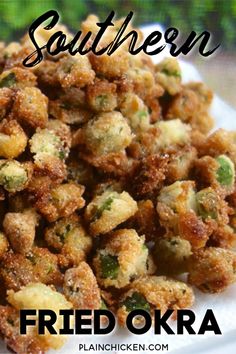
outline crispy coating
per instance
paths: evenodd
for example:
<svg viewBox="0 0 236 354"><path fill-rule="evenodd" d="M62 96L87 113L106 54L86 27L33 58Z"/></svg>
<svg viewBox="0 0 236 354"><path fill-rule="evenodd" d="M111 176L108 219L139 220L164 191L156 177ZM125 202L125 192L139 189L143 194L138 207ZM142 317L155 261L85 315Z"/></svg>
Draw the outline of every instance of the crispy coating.
<svg viewBox="0 0 236 354"><path fill-rule="evenodd" d="M161 223L168 228L176 228L179 219L179 215L188 211L192 210L196 210L195 187L195 183L192 181L177 181L172 184L168 186L165 186L161 189L157 198L157 211L159 215Z"/></svg>
<svg viewBox="0 0 236 354"><path fill-rule="evenodd" d="M43 94L41 92L38 88L34 87L25 87L17 92L15 97L13 109L13 113L21 123L27 126L30 126L34 128L38 127L43 128L46 126L48 119L48 98Z"/></svg>
<svg viewBox="0 0 236 354"><path fill-rule="evenodd" d="M50 222L56 221L58 218L70 216L75 210L80 209L85 205L85 201L82 197L84 190L83 186L75 183L69 182L70 183L65 183L58 186L54 188L49 192L43 193L38 199L35 204L36 209Z"/></svg>
<svg viewBox="0 0 236 354"><path fill-rule="evenodd" d="M214 293L221 292L229 285L236 281L236 254L232 251L216 247L208 247L210 248L201 249L194 252L190 260L189 269L189 273L188 280L190 284L194 285L204 292Z"/></svg>
<svg viewBox="0 0 236 354"><path fill-rule="evenodd" d="M208 136L204 143L199 150L202 155L209 155L213 157L215 157L221 154L224 154L233 153L235 149L235 146L233 137L232 133L220 128Z"/></svg>
<svg viewBox="0 0 236 354"><path fill-rule="evenodd" d="M157 239L155 243L154 254L154 260L157 266L157 270L158 274L167 275L172 275L184 273L188 270L188 260L192 253L191 249L191 245L189 241L177 236L174 237L169 237L161 238Z"/></svg>
<svg viewBox="0 0 236 354"><path fill-rule="evenodd" d="M166 177L166 173L168 160L169 156L167 155L161 156L163 155L154 154L156 155L150 155L143 159L141 161L139 165L134 171L134 175L132 177L133 184L132 187L132 191L135 197L139 199L140 198L147 198L154 197L161 188Z"/></svg>
<svg viewBox="0 0 236 354"><path fill-rule="evenodd" d="M148 250L144 243L146 238L143 236L139 236L134 229L120 229L109 234L104 242L103 247L97 250L96 256L93 260L96 276L99 284L105 287L113 286L117 288L122 288L129 284L130 280L146 274L148 270L147 265Z"/></svg>
<svg viewBox="0 0 236 354"><path fill-rule="evenodd" d="M13 67L12 69L6 70L1 73L0 78L0 88L6 88L23 89L27 87L32 87L36 86L36 76L30 71L26 69L23 69L19 67Z"/></svg>
<svg viewBox="0 0 236 354"><path fill-rule="evenodd" d="M45 284L61 285L62 283L63 278L62 274L59 269L58 264L58 257L54 254L50 252L47 248L34 247L27 253L26 257L31 263L33 267L33 271L37 279L41 282Z"/></svg>
<svg viewBox="0 0 236 354"><path fill-rule="evenodd" d="M27 143L28 138L24 131L21 127L16 120L12 120L8 121L4 119L0 124L0 157L7 158L5 159L15 158L17 157L25 150Z"/></svg>
<svg viewBox="0 0 236 354"><path fill-rule="evenodd" d="M169 184L173 183L177 180L183 180L188 179L189 176L192 168L197 157L197 150L192 146L185 146L183 149L179 150L180 149L172 151L174 152L169 151L169 162L167 168L166 174L166 178Z"/></svg>
<svg viewBox="0 0 236 354"><path fill-rule="evenodd" d="M20 354L30 353L33 354L43 353L44 351L48 349L48 346L43 345L40 341L35 335L32 331L28 331L27 335L19 335L19 311L13 307L8 305L9 306L0 306L0 335L3 339L7 347L8 348L15 353Z"/></svg>
<svg viewBox="0 0 236 354"><path fill-rule="evenodd" d="M105 234L109 232L114 229L114 228L134 215L137 210L137 204L127 192L118 193L114 191L107 190L102 194L95 197L87 206L85 212L85 220L90 223L89 226L90 233L94 236L101 234Z"/></svg>
<svg viewBox="0 0 236 354"><path fill-rule="evenodd" d="M87 255L90 251L92 247L92 241L91 237L87 234L83 226L82 226L80 218L76 214L72 214L72 215L66 218L62 218L53 225L47 228L45 234L45 239L48 245L53 249L58 252L58 258L60 266L64 268L68 268L70 266L75 266L79 265L81 261L85 260Z"/></svg>
<svg viewBox="0 0 236 354"><path fill-rule="evenodd" d="M94 275L92 270L89 265L85 262L81 262L76 268L72 268L68 269L65 273L63 288L64 293L66 298L72 303L75 309L101 309L101 297L100 292L95 275Z"/></svg>
<svg viewBox="0 0 236 354"><path fill-rule="evenodd" d="M127 51L120 47L117 51L114 52L111 56L105 55L98 56L93 54L90 55L89 59L91 63L92 67L98 75L104 76L107 79L114 79L120 77L127 72L127 71L129 67L129 56L127 52Z"/></svg>
<svg viewBox="0 0 236 354"><path fill-rule="evenodd" d="M194 165L198 183L200 187L206 187L210 185L215 189L219 191L220 195L224 196L232 194L234 189L235 175L235 170L233 161L226 155L220 155L215 158L206 155L196 160Z"/></svg>
<svg viewBox="0 0 236 354"><path fill-rule="evenodd" d="M66 178L67 173L65 164L65 160L68 156L71 143L71 136L69 127L65 124L58 120L49 120L48 124L46 129L37 129L35 133L31 138L29 142L30 146L30 150L33 155L34 153L34 161L37 173L43 175L49 175L52 179L57 180L61 182Z"/></svg>
<svg viewBox="0 0 236 354"><path fill-rule="evenodd" d="M11 88L4 87L2 88L0 88L0 119L2 119L6 116L10 109L13 102L13 90L9 89Z"/></svg>
<svg viewBox="0 0 236 354"><path fill-rule="evenodd" d="M86 148L90 151L95 155L105 155L109 153L114 153L119 152L126 148L131 142L132 138L130 127L121 113L115 111L113 112L103 113L99 115L89 122L86 126L84 130L84 141Z"/></svg>
<svg viewBox="0 0 236 354"><path fill-rule="evenodd" d="M153 240L159 236L160 232L157 217L157 213L154 205L152 201L148 199L149 200L142 200L137 202L138 209L136 213L127 221L126 226L129 228L134 228L140 235L144 234L147 241Z"/></svg>
<svg viewBox="0 0 236 354"><path fill-rule="evenodd" d="M149 98L154 96L155 97L159 97L160 93L159 84L156 83L155 80L154 76L150 68L137 67L139 66L135 65L129 69L127 73L128 79L132 81L134 92L140 96L144 101Z"/></svg>
<svg viewBox="0 0 236 354"><path fill-rule="evenodd" d="M37 80L39 85L42 89L44 91L48 92L47 88L55 87L55 86L59 88L60 85L58 79L57 74L57 70L58 62L51 61L44 58L44 60L43 65L37 65L34 70L34 74L37 76Z"/></svg>
<svg viewBox="0 0 236 354"><path fill-rule="evenodd" d="M12 289L16 291L27 284L33 282L38 281L38 276L34 272L32 263L26 258L21 254L15 254L11 252L6 252L1 259L1 263L0 276L4 286L7 289Z"/></svg>
<svg viewBox="0 0 236 354"><path fill-rule="evenodd" d="M93 112L85 108L77 106L76 102L74 105L69 102L65 102L60 100L51 100L49 103L49 111L50 115L67 124L73 125L77 125L85 123L92 117L93 113Z"/></svg>
<svg viewBox="0 0 236 354"><path fill-rule="evenodd" d="M177 117L180 117L182 121L186 122L191 123L192 127L197 129L201 132L208 133L214 125L211 116L207 112L209 104L210 98L208 97L204 97L208 95L205 89L199 87L197 90L194 86L192 90L191 85L190 86L182 88L173 99L167 111L166 116L167 119L173 119Z"/></svg>
<svg viewBox="0 0 236 354"><path fill-rule="evenodd" d="M155 144L155 148L157 151L165 149L170 147L171 146L183 146L189 143L190 141L190 133L191 129L190 125L184 123L179 119L172 119L168 121L159 121L156 123L156 127L160 130L160 134L158 138L156 139Z"/></svg>
<svg viewBox="0 0 236 354"><path fill-rule="evenodd" d="M29 162L21 163L16 160L12 160L8 159L10 160L0 160L0 184L6 191L11 192L17 192L25 189L29 183L31 179L33 171L33 167L31 162Z"/></svg>
<svg viewBox="0 0 236 354"><path fill-rule="evenodd" d="M127 292L122 295L117 312L118 321L121 326L124 326L128 312L132 309L138 308L142 308L148 310L153 316L153 309L159 309L163 314L168 309L173 309L175 310L192 306L194 299L194 295L192 290L186 283L162 276L144 276L135 280L131 283ZM130 310L127 301L128 298L135 294L139 294L135 296L137 300ZM140 300L142 301L140 307Z"/></svg>
<svg viewBox="0 0 236 354"><path fill-rule="evenodd" d="M209 231L207 225L192 211L186 211L188 212L181 213L179 217L179 223L178 227L180 236L186 240L188 240L192 246L193 249L197 249L205 246L207 241L208 241L209 235Z"/></svg>
<svg viewBox="0 0 236 354"><path fill-rule="evenodd" d="M211 105L213 97L213 94L211 90L207 87L205 83L201 82L189 82L189 83L185 85L188 89L189 88L196 93L202 105L204 105L205 108L207 108Z"/></svg>
<svg viewBox="0 0 236 354"><path fill-rule="evenodd" d="M89 61L87 56L84 55L82 56L71 57L65 56L60 59L58 63L57 70L57 76L58 80L63 88L66 88L74 86L79 87L84 87L84 86L92 83L94 79L95 73L92 69Z"/></svg>
<svg viewBox="0 0 236 354"><path fill-rule="evenodd" d="M9 244L7 238L3 232L0 232L0 260L1 258L7 251L9 247Z"/></svg>
<svg viewBox="0 0 236 354"><path fill-rule="evenodd" d="M10 243L13 250L18 253L24 254L28 253L31 249L33 245L35 237L35 229L38 223L38 217L34 209L29 209L22 212L16 213L6 213L3 221L3 225L4 231Z"/></svg>
<svg viewBox="0 0 236 354"><path fill-rule="evenodd" d="M181 70L178 61L174 58L165 58L165 59L160 62L162 63L157 64L155 70L156 68L156 77L157 81L170 95L174 95L178 94L181 90Z"/></svg>
<svg viewBox="0 0 236 354"><path fill-rule="evenodd" d="M216 247L217 247L236 250L236 235L233 228L228 225L224 225L219 227L214 231L210 237L208 244L211 246Z"/></svg>
<svg viewBox="0 0 236 354"><path fill-rule="evenodd" d="M96 168L99 173L99 171L101 172L110 175L121 177L126 176L132 169L132 160L129 159L126 153L127 152L122 151L122 152L113 153L109 153L105 155L99 156L95 156L91 154L83 153L80 156L83 160L92 166Z"/></svg>
<svg viewBox="0 0 236 354"><path fill-rule="evenodd" d="M117 106L117 102L116 85L115 83L111 83L107 80L103 80L95 79L94 83L92 85L88 85L86 89L86 99L90 108L94 111L97 112L105 112L114 111Z"/></svg>
<svg viewBox="0 0 236 354"><path fill-rule="evenodd" d="M120 107L121 112L129 121L129 123L133 131L138 134L140 131L144 131L148 129L150 126L150 118L148 110L148 108L140 97L132 92L127 92L129 93L122 93L119 98L120 100L119 109Z"/></svg>
<svg viewBox="0 0 236 354"><path fill-rule="evenodd" d="M72 304L68 301L67 301L64 295L58 292L50 287L45 285L41 283L36 282L27 285L20 290L16 292L12 290L8 290L8 302L12 305L17 309L45 309L46 304L47 308L53 310L57 315L57 319L54 326L58 333L61 327L62 328L63 323L62 317L58 315L60 309L72 309ZM66 341L66 336L58 334L53 335L48 332L42 336L37 334L37 325L33 330L36 337L40 342L41 345L47 348L59 349Z"/></svg>
<svg viewBox="0 0 236 354"><path fill-rule="evenodd" d="M196 94L192 91L188 89L182 89L174 98L167 112L167 118L169 119L173 119L176 117L181 117L181 120L187 122L191 121L193 119L193 115L198 111L200 107L198 99Z"/></svg>

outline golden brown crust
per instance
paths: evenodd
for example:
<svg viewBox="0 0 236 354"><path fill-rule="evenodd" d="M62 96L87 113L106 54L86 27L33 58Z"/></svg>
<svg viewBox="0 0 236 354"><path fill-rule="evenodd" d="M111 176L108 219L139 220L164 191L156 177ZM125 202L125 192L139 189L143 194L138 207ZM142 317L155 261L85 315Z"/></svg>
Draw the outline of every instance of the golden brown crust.
<svg viewBox="0 0 236 354"><path fill-rule="evenodd" d="M31 249L33 245L35 236L35 230L38 223L38 216L34 209L29 209L19 213L6 213L3 222L3 227L6 235L10 243L13 250L18 253L24 254L28 253Z"/></svg>
<svg viewBox="0 0 236 354"><path fill-rule="evenodd" d="M99 288L97 282L96 278L88 264L82 261L76 268L71 268L66 271L64 279L63 291L67 299L72 303L74 308L79 309L100 309L101 305L101 297Z"/></svg>
<svg viewBox="0 0 236 354"><path fill-rule="evenodd" d="M48 106L48 98L44 95L41 92L38 88L34 87L25 87L24 89L17 91L14 102L13 111L14 116L16 116L19 121L27 126L28 125L34 128L38 127L43 128L46 126L48 119L47 104Z"/></svg>
<svg viewBox="0 0 236 354"><path fill-rule="evenodd" d="M221 292L229 285L234 282L235 282L236 256L234 252L220 248L209 247L204 249L197 250L192 256L190 260L188 281L193 285L197 286L201 291L213 293L217 292Z"/></svg>
<svg viewBox="0 0 236 354"><path fill-rule="evenodd" d="M19 334L19 311L14 308L15 307L9 306L0 306L0 336L3 337L5 343L7 347L12 351L18 354L23 354L27 353L32 354L43 354L48 348L44 345L37 339L33 333L29 333L23 336Z"/></svg>
<svg viewBox="0 0 236 354"><path fill-rule="evenodd" d="M194 295L192 289L186 284L182 282L178 281L162 276L145 276L133 281L130 285L128 292L123 294L120 300L120 307L118 308L117 315L120 326L124 326L128 312L124 301L134 293L142 295L143 299L145 299L147 303L152 316L153 316L153 310L157 309L164 313L167 309L171 309L175 310L192 306L194 299Z"/></svg>
<svg viewBox="0 0 236 354"><path fill-rule="evenodd" d="M23 286L27 284L38 280L38 276L34 273L32 263L26 258L20 254L15 254L8 252L1 258L1 271L0 269L1 278L6 289L12 289L16 291L20 289Z"/></svg>

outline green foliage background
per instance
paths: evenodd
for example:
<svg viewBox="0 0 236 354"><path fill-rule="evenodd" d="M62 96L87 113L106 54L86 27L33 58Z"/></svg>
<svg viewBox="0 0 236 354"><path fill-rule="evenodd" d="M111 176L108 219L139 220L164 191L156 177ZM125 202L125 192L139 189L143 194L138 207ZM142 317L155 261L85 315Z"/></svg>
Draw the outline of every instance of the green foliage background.
<svg viewBox="0 0 236 354"><path fill-rule="evenodd" d="M0 40L9 40L18 39L30 25L32 21L44 12L50 9L55 9L59 11L62 18L62 22L66 24L72 29L79 30L80 26L80 21L86 17L89 13L96 13L103 21L113 8L116 12L118 17L127 15L130 10L135 12L135 19L136 25L154 22L159 22L167 26L176 26L183 34L187 34L192 30L198 31L207 30L211 32L218 43L221 42L222 46L227 49L236 49L236 0L37 0L0 0Z"/></svg>

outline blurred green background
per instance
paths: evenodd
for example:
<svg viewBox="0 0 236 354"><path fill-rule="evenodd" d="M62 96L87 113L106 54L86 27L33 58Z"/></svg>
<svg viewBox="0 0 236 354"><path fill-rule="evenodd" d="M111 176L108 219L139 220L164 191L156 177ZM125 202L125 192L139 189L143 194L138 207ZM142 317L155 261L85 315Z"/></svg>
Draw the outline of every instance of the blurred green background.
<svg viewBox="0 0 236 354"><path fill-rule="evenodd" d="M65 24L72 30L76 31L80 29L80 21L86 18L88 14L93 13L97 14L101 20L105 20L111 10L115 10L117 17L126 16L130 10L135 12L135 25L158 22L165 27L173 26L178 28L183 36L183 38L193 30L200 32L204 30L210 31L212 35L214 43L221 43L221 46L214 56L207 59L192 53L183 59L190 60L198 69L209 86L233 106L236 108L236 98L235 98L236 86L236 0L0 0L0 39L5 41L18 40L25 32L29 27L33 20L49 9L55 9L61 14L61 21Z"/></svg>

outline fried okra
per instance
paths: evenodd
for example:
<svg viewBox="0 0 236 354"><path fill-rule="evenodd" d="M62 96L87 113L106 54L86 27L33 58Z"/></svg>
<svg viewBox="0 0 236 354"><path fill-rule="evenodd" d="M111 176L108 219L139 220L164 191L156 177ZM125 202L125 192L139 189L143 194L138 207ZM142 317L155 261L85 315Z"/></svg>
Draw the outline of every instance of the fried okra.
<svg viewBox="0 0 236 354"><path fill-rule="evenodd" d="M45 307L53 311L57 314L57 319L54 325L54 327L59 333L59 329L63 327L62 318L59 314L60 309L72 309L72 304L68 301L67 301L64 295L55 290L50 287L38 282L35 282L22 287L19 291L15 292L13 290L9 290L7 298L8 302L15 308L19 310L22 309L45 309ZM35 338L37 338L42 346L46 349L52 348L54 349L58 349L64 344L66 340L66 336L58 334L53 335L48 332L45 333L45 335L37 335L38 331L37 326L33 330Z"/></svg>
<svg viewBox="0 0 236 354"><path fill-rule="evenodd" d="M34 87L36 84L36 77L31 71L17 67L15 67L9 70L5 70L1 73L0 78L0 88L21 89L23 89L27 87Z"/></svg>
<svg viewBox="0 0 236 354"><path fill-rule="evenodd" d="M33 135L30 141L30 149L32 154L35 154L35 159L36 163L42 161L48 156L53 156L57 157L63 161L66 157L68 153L64 147L63 141L60 138L53 130L47 129L40 129Z"/></svg>
<svg viewBox="0 0 236 354"><path fill-rule="evenodd" d="M126 222L127 227L130 228L134 228L138 233L139 234L144 234L147 241L153 240L157 237L158 237L160 231L157 217L157 213L154 205L152 201L150 200L142 200L137 203L138 209L136 213Z"/></svg>
<svg viewBox="0 0 236 354"><path fill-rule="evenodd" d="M199 184L206 186L206 185L210 185L217 189L221 188L225 195L232 194L235 180L235 167L233 161L226 155L219 155L214 158L209 156L204 156L199 159L195 162L196 173L198 178Z"/></svg>
<svg viewBox="0 0 236 354"><path fill-rule="evenodd" d="M87 234L83 226L82 226L80 218L76 214L72 214L72 215L66 218L62 218L46 229L45 235L45 239L49 247L57 252L60 265L62 267L76 266L80 264L81 261L85 260L87 255L90 251L92 247L92 241L91 237Z"/></svg>
<svg viewBox="0 0 236 354"><path fill-rule="evenodd" d="M132 282L129 286L129 290L122 295L119 302L117 313L117 317L120 325L124 327L127 316L130 311L138 309L142 309L148 312L153 316L153 310L157 309L164 313L168 309L178 310L178 309L191 307L194 301L194 295L192 289L186 283L162 276L143 276ZM140 322L140 319L135 321Z"/></svg>
<svg viewBox="0 0 236 354"><path fill-rule="evenodd" d="M197 151L194 147L190 146L187 145L182 149L172 152L174 153L169 152L169 159L166 174L166 178L169 184L173 183L178 180L184 180L188 179L189 176L194 165L194 163L197 158Z"/></svg>
<svg viewBox="0 0 236 354"><path fill-rule="evenodd" d="M7 158L5 159L10 159L18 157L21 153L23 153L26 147L28 138L24 131L21 127L16 120L12 120L8 121L4 119L0 124L0 157Z"/></svg>
<svg viewBox="0 0 236 354"><path fill-rule="evenodd" d="M46 126L48 119L48 99L38 88L34 87L26 87L23 89L19 90L16 94L15 100L14 101L13 112L19 122L27 126L28 125L34 128L38 127L43 128Z"/></svg>
<svg viewBox="0 0 236 354"><path fill-rule="evenodd" d="M29 353L33 354L37 354L42 352L47 349L47 346L43 345L39 339L35 335L35 334L30 331L25 335L20 335L19 330L20 323L19 322L19 311L12 306L6 305L8 306L0 306L0 335L3 339L7 348L8 348L15 353L22 354Z"/></svg>
<svg viewBox="0 0 236 354"><path fill-rule="evenodd" d="M36 133L32 137L29 142L30 144L30 150L33 155L35 165L39 172L44 175L46 174L50 176L52 179L62 181L66 178L66 167L64 162L68 155L71 141L70 132L68 127L60 121L55 120L49 122L46 129L37 129Z"/></svg>
<svg viewBox="0 0 236 354"><path fill-rule="evenodd" d="M166 207L166 211L168 209L171 216L183 212L190 210L196 210L196 199L195 194L196 194L194 189L195 185L193 181L177 181L172 184L168 186L162 188L157 198L158 203L157 206L157 211L160 211L159 206L160 204ZM160 215L161 219L163 217Z"/></svg>
<svg viewBox="0 0 236 354"><path fill-rule="evenodd" d="M62 184L54 188L49 192L43 193L38 199L35 204L36 209L50 222L53 222L62 217L66 217L71 215L75 211L84 207L86 201L82 197L84 190L84 186L71 182Z"/></svg>
<svg viewBox="0 0 236 354"><path fill-rule="evenodd" d="M123 150L131 143L132 137L131 130L126 120L120 112L113 111L114 112L103 113L97 116L93 119L88 122L84 129L84 135L83 137L86 148L94 155L106 155L106 154L119 152Z"/></svg>
<svg viewBox="0 0 236 354"><path fill-rule="evenodd" d="M224 249L215 247L211 247L207 248L201 249L193 253L190 260L189 269L189 273L188 280L190 284L194 285L204 292L214 293L221 292L228 286L236 281L236 253L229 250Z"/></svg>
<svg viewBox="0 0 236 354"><path fill-rule="evenodd" d="M218 164L218 168L216 172L216 178L217 180L220 184L221 185L226 188L230 188L231 189L233 187L235 179L235 169L234 164L228 156L224 155L221 155L217 157L216 160Z"/></svg>
<svg viewBox="0 0 236 354"><path fill-rule="evenodd" d="M16 291L20 289L21 287L26 285L26 284L34 282L39 280L38 275L34 273L33 266L31 262L27 258L21 254L16 254L9 251L4 254L1 258L0 278L5 289L12 289Z"/></svg>
<svg viewBox="0 0 236 354"><path fill-rule="evenodd" d="M163 185L164 181L166 177L166 172L168 167L168 163L169 157L168 155L154 154L155 155L150 155L140 160L140 162L134 170L131 179L133 183L131 187L132 192L136 198L140 199L141 198L154 198Z"/></svg>
<svg viewBox="0 0 236 354"><path fill-rule="evenodd" d="M21 163L16 160L0 160L0 184L6 191L11 192L17 192L22 190L26 188L31 178L32 174L32 166L31 162Z"/></svg>
<svg viewBox="0 0 236 354"><path fill-rule="evenodd" d="M154 250L154 260L157 266L157 270L158 274L162 274L173 275L182 273L187 272L188 268L188 260L192 253L191 249L191 245L189 241L177 236L174 237L166 237L157 239L155 243Z"/></svg>
<svg viewBox="0 0 236 354"><path fill-rule="evenodd" d="M98 286L96 278L92 270L89 265L85 262L81 262L76 268L71 268L66 271L64 279L63 290L65 297L72 303L74 308L79 309L100 309L102 305L100 290Z"/></svg>
<svg viewBox="0 0 236 354"><path fill-rule="evenodd" d="M100 56L94 55L93 54L89 57L93 70L100 76L104 77L109 80L116 79L117 77L121 77L123 75L128 72L129 66L129 56L127 52L123 48L119 48L118 50L114 52L111 56L109 56L105 54Z"/></svg>
<svg viewBox="0 0 236 354"><path fill-rule="evenodd" d="M3 232L0 232L0 260L2 256L7 252L9 245L8 241L6 237Z"/></svg>
<svg viewBox="0 0 236 354"><path fill-rule="evenodd" d="M212 233L208 242L208 243L210 246L223 248L235 250L236 248L236 235L235 231L232 227L228 225L223 225L225 226L220 226Z"/></svg>
<svg viewBox="0 0 236 354"><path fill-rule="evenodd" d="M95 197L87 206L85 212L85 218L89 225L89 229L92 235L95 236L101 234L105 234L112 230L117 226L128 219L136 213L137 209L137 204L135 200L126 192L119 193L114 191L107 190L102 194Z"/></svg>
<svg viewBox="0 0 236 354"><path fill-rule="evenodd" d="M14 91L9 88L3 87L5 88L0 88L0 119L3 119L7 114L10 110L13 101L13 97Z"/></svg>
<svg viewBox="0 0 236 354"><path fill-rule="evenodd" d="M156 151L171 147L172 146L180 145L181 146L186 145L191 142L190 141L190 133L191 129L190 125L188 125L184 123L179 119L171 119L173 120L165 121L160 121L156 123L156 127L160 130L160 134L156 141L155 140Z"/></svg>
<svg viewBox="0 0 236 354"><path fill-rule="evenodd" d="M96 79L94 83L90 85L87 86L86 93L86 98L90 108L94 111L97 112L105 112L114 111L117 106L117 101L116 84L114 83L110 83L109 81Z"/></svg>
<svg viewBox="0 0 236 354"><path fill-rule="evenodd" d="M196 193L196 199L197 211L203 220L207 220L211 219L216 220L219 224L228 223L228 211L227 204L220 196L212 187L208 187L201 190Z"/></svg>
<svg viewBox="0 0 236 354"><path fill-rule="evenodd" d="M150 118L148 108L140 97L133 93L129 92L124 94L123 94L120 99L121 103L120 104L120 110L124 117L128 118L129 124L133 131L137 134L141 131L143 131L147 130L150 126Z"/></svg>
<svg viewBox="0 0 236 354"><path fill-rule="evenodd" d="M171 95L175 95L181 91L181 71L180 66L177 60L173 58L165 58L165 59L160 62L160 63L156 65L156 78L158 83Z"/></svg>
<svg viewBox="0 0 236 354"><path fill-rule="evenodd" d="M205 246L209 236L209 228L197 214L196 192L194 188L194 181L177 181L169 186L163 187L157 198L157 210L160 220L161 225L166 228L167 233L174 233L178 235L182 238L188 240L193 248L200 248Z"/></svg>
<svg viewBox="0 0 236 354"><path fill-rule="evenodd" d="M84 86L92 83L95 77L95 73L92 68L87 56L83 55L84 56L79 56L73 57L65 56L60 59L58 63L57 70L57 77L62 87L66 88L74 86L77 87L84 87Z"/></svg>
<svg viewBox="0 0 236 354"><path fill-rule="evenodd" d="M59 269L58 264L58 256L50 252L47 248L42 248L34 246L26 255L26 259L30 261L33 267L33 271L38 280L43 283L46 284L60 285L62 284L63 276Z"/></svg>
<svg viewBox="0 0 236 354"><path fill-rule="evenodd" d="M18 253L25 254L30 251L33 245L35 237L35 230L38 223L38 217L34 209L29 209L22 212L14 213L10 212L6 213L3 221L3 225L4 231L10 243L13 250Z"/></svg>
<svg viewBox="0 0 236 354"><path fill-rule="evenodd" d="M104 242L103 247L98 249L95 257L93 260L93 264L95 269L95 273L99 284L106 288L110 286L117 288L122 288L129 284L131 280L140 276L147 274L148 270L147 262L148 256L148 249L145 245L145 237L137 234L135 230L131 229L120 229L109 234Z"/></svg>

